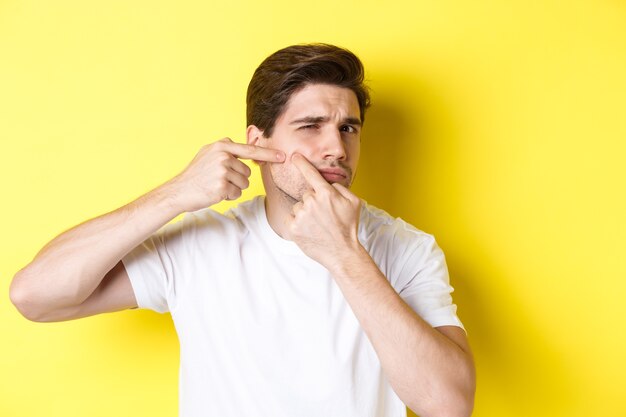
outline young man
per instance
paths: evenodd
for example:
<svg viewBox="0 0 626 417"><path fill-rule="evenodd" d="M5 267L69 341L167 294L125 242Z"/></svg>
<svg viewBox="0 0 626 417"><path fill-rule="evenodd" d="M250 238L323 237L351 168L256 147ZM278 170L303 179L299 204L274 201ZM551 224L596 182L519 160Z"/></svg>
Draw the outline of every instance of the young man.
<svg viewBox="0 0 626 417"><path fill-rule="evenodd" d="M473 360L462 325L455 312L444 255L431 236L363 202L349 190L357 169L362 125L369 100L360 60L349 51L330 45L312 44L287 47L268 57L257 69L249 85L247 145L235 143L226 138L202 148L186 169L174 178L122 208L79 225L54 239L13 280L10 298L24 316L35 321L60 321L137 307L171 313L181 343L180 416L405 416L405 404L421 416L470 416L475 387ZM225 199L237 199L248 185L250 170L240 159L254 159L260 166L266 193L222 215L208 208ZM182 222L161 227L182 212L188 213Z"/></svg>

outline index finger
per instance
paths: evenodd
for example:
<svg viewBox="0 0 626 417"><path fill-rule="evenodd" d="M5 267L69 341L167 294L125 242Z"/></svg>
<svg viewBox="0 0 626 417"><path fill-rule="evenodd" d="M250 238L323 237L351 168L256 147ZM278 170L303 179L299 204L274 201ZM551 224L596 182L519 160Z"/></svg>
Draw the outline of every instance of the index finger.
<svg viewBox="0 0 626 417"><path fill-rule="evenodd" d="M285 155L283 151L251 145L232 142L231 143L227 143L228 151L234 156L238 158L269 162L283 162L285 159Z"/></svg>
<svg viewBox="0 0 626 417"><path fill-rule="evenodd" d="M326 187L330 186L326 180L322 176L319 172L305 157L295 152L292 156L291 161L302 174L305 179L312 187L316 191Z"/></svg>

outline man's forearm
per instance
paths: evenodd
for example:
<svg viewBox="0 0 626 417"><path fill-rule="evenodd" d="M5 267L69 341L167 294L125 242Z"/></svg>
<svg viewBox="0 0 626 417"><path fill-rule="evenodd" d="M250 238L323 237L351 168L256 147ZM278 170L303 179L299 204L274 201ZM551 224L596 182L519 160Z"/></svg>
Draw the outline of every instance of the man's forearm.
<svg viewBox="0 0 626 417"><path fill-rule="evenodd" d="M331 272L376 351L386 376L399 397L414 411L425 417L433 415L469 415L472 409L475 382L473 363L470 352L466 352L451 340L433 328L416 314L400 297L386 279L364 248L358 247L344 254L343 260L331 268Z"/></svg>
<svg viewBox="0 0 626 417"><path fill-rule="evenodd" d="M181 212L173 203L172 196L173 189L169 182L118 209L85 222L61 234L46 245L27 266L17 273L12 283L11 293L27 294L27 307L34 317L56 309L80 304L96 289L106 274L110 270L129 252L161 227Z"/></svg>

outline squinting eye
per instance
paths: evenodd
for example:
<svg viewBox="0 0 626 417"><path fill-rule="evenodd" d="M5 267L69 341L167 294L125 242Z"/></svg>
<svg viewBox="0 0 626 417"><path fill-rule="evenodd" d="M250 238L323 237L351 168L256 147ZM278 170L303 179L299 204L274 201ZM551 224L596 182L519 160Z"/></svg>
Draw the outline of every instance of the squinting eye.
<svg viewBox="0 0 626 417"><path fill-rule="evenodd" d="M315 125L304 125L299 128L301 129L312 129L318 127Z"/></svg>

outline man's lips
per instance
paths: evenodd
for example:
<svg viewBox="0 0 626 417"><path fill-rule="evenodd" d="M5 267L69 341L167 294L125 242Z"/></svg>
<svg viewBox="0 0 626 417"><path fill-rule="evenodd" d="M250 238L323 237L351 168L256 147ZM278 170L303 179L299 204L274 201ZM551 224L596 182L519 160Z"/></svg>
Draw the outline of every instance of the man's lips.
<svg viewBox="0 0 626 417"><path fill-rule="evenodd" d="M347 178L347 174L345 170L338 168L326 168L322 169L319 169L320 174L329 182L336 182L345 180Z"/></svg>

